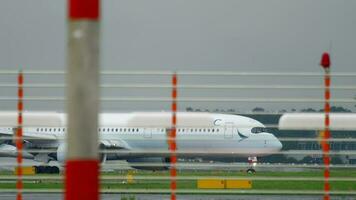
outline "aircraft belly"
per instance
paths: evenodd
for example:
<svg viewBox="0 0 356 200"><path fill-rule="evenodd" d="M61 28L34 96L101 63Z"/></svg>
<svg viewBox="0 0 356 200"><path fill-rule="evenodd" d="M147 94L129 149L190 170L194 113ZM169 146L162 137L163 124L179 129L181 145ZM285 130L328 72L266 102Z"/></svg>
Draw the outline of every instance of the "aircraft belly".
<svg viewBox="0 0 356 200"><path fill-rule="evenodd" d="M181 157L243 157L256 155L262 155L266 154L265 150L261 142L257 141L242 140L238 137L229 138L225 138L224 135L214 135L198 134L186 135L178 135L176 139L178 156ZM125 140L131 148L130 150L126 150L127 154L120 154L126 157L154 156L169 157L170 153L168 146L166 134L153 134L149 137L145 137L142 135L121 135L120 139Z"/></svg>

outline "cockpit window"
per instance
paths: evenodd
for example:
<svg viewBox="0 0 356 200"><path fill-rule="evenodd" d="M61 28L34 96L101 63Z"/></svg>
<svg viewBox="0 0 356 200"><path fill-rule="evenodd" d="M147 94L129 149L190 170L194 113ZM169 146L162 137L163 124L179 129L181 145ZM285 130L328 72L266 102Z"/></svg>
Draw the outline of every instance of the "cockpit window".
<svg viewBox="0 0 356 200"><path fill-rule="evenodd" d="M264 132L267 132L267 128L263 127L255 127L251 129L251 132L256 134Z"/></svg>

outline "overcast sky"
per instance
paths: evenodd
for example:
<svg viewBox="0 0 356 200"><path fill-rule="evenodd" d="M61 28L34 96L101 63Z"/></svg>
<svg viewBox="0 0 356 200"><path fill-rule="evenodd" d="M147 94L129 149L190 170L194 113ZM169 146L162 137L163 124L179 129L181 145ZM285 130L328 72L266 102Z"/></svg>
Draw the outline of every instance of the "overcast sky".
<svg viewBox="0 0 356 200"><path fill-rule="evenodd" d="M169 0L102 0L101 67L105 69L130 70L213 70L295 72L321 72L318 63L322 52L332 50L333 71L344 72L356 72L355 60L356 56L356 0ZM0 69L65 69L66 35L66 0L0 0ZM268 84L297 84L288 80L272 80L263 77L252 80L243 80L239 82L227 82L231 84ZM303 96L303 91L296 92L284 92L270 93L279 97L292 95ZM346 91L339 95L343 98L353 98L356 92ZM224 106L210 105L206 107L214 107L243 109L240 106L229 104ZM271 109L293 108L299 106L282 104L283 106L271 106ZM348 80L336 80L341 84L356 84L355 78ZM320 79L311 81L305 79L301 82L321 84ZM239 93L238 97L258 96L248 93ZM206 96L213 96L218 93L201 92ZM143 104L142 108L157 109ZM216 78L217 82L223 82L225 78ZM231 91L225 91L219 95L231 94Z"/></svg>

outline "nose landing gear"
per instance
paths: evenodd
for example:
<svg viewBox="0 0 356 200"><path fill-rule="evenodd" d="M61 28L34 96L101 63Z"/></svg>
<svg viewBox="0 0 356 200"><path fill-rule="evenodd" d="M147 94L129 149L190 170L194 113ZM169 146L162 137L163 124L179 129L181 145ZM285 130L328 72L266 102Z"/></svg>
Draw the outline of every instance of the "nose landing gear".
<svg viewBox="0 0 356 200"><path fill-rule="evenodd" d="M257 164L257 157L248 157L249 169L248 169L245 171L249 174L255 174L256 172L255 167Z"/></svg>

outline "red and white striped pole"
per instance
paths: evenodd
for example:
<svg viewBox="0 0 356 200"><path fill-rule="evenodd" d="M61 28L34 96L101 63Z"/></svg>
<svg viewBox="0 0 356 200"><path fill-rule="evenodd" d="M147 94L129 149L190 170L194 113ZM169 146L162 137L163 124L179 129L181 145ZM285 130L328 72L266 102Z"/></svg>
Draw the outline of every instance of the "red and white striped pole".
<svg viewBox="0 0 356 200"><path fill-rule="evenodd" d="M177 130L176 128L177 124L177 95L178 97L177 87L178 81L177 74L173 74L172 79L172 107L171 105L172 114L171 123L172 125L168 140L169 147L170 153L170 164L171 164L170 168L171 184L170 182L171 196L171 200L176 200L176 194L177 184L176 180L177 172L176 168L177 158L176 152L177 148L176 138Z"/></svg>
<svg viewBox="0 0 356 200"><path fill-rule="evenodd" d="M325 168L324 169L324 200L329 200L330 198L330 185L329 181L330 173L330 158L329 154L330 148L329 142L330 136L331 136L329 127L330 125L330 100L331 96L330 87L331 83L330 72L330 67L331 63L330 61L330 57L328 53L324 53L322 56L321 62L320 64L323 68L325 73L324 78L324 84L325 90L324 97L325 101L324 104L325 118L324 122L325 126L321 143L323 152L323 159Z"/></svg>
<svg viewBox="0 0 356 200"><path fill-rule="evenodd" d="M100 18L99 10L100 0L68 0L68 43L67 62L68 66L67 71L67 124L68 128L67 141L67 156L65 178L65 199L68 200L99 200L99 173L98 144L98 135L97 131L98 123L99 91L99 46Z"/></svg>
<svg viewBox="0 0 356 200"><path fill-rule="evenodd" d="M17 81L18 83L18 99L17 106L18 114L17 121L16 138L17 158L17 167L16 172L18 177L16 185L17 193L17 200L22 200L23 181L22 180L22 166L23 152L22 154L23 148L23 137L22 139L23 133L23 108L24 110L23 101L23 94L24 96L23 88L23 84L24 80L22 71L20 71L18 75Z"/></svg>

